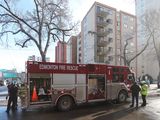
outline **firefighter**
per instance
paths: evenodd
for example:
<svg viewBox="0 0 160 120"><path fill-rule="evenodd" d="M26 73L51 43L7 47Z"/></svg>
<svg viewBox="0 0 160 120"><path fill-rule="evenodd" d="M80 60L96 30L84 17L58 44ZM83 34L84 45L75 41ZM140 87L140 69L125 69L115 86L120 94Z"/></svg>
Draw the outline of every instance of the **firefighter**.
<svg viewBox="0 0 160 120"><path fill-rule="evenodd" d="M27 90L27 86L24 84L22 84L20 88L19 86L18 93L19 98L20 96L21 102L21 106L25 106L26 102Z"/></svg>
<svg viewBox="0 0 160 120"><path fill-rule="evenodd" d="M141 84L141 94L143 103L141 104L142 108L144 106L146 106L146 97L148 93L148 86L145 81L142 81Z"/></svg>
<svg viewBox="0 0 160 120"><path fill-rule="evenodd" d="M16 100L15 102L16 96L16 90L14 84L13 83L7 86L8 88L8 97L9 95L8 101L7 108L6 112L9 113L11 106L11 102L12 104L12 109L14 112L16 105ZM7 100L7 97L6 98Z"/></svg>
<svg viewBox="0 0 160 120"><path fill-rule="evenodd" d="M18 104L17 102L18 98L18 84L14 84L14 100L15 106L11 106L14 107L11 109L16 110L17 110Z"/></svg>
<svg viewBox="0 0 160 120"><path fill-rule="evenodd" d="M136 108L138 108L138 106L139 100L138 102L139 97L139 93L141 90L140 86L135 82L134 82L131 87L130 89L132 94L132 104L129 106L132 107L134 106L134 102L136 98Z"/></svg>

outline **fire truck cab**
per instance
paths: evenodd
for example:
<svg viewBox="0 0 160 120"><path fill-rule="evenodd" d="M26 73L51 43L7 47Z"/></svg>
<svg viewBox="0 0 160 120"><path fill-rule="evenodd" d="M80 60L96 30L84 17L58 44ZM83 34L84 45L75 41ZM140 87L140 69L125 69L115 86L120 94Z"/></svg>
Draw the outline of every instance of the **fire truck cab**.
<svg viewBox="0 0 160 120"><path fill-rule="evenodd" d="M50 105L57 106L58 110L63 111L67 111L71 109L74 105L84 103L103 101L112 100L116 100L119 102L125 102L128 96L130 84L134 81L134 77L128 67L122 66L114 66L103 64L68 64L60 63L42 62L28 61L26 66L27 90L26 101L23 107L39 106Z"/></svg>

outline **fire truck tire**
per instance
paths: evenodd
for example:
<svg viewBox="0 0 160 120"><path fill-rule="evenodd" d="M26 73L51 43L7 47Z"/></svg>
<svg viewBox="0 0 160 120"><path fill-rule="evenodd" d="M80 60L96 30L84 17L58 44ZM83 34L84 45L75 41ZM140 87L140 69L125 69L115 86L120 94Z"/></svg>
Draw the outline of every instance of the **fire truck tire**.
<svg viewBox="0 0 160 120"><path fill-rule="evenodd" d="M61 97L60 97L59 101L58 99L57 107L59 111L68 111L72 109L74 103L72 98L69 96L63 96Z"/></svg>
<svg viewBox="0 0 160 120"><path fill-rule="evenodd" d="M122 103L126 102L127 96L127 92L123 90L119 92L118 97L118 103Z"/></svg>

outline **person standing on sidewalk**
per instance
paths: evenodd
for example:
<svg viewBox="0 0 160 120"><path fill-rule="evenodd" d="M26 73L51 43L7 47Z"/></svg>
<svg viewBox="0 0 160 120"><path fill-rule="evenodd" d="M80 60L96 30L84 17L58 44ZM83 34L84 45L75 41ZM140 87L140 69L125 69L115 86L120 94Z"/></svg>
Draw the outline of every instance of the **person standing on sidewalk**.
<svg viewBox="0 0 160 120"><path fill-rule="evenodd" d="M8 88L8 97L9 95L8 101L7 108L6 112L9 113L11 106L12 103L12 111L15 111L16 103L16 90L14 84L13 83L9 85ZM7 97L6 98L7 100Z"/></svg>
<svg viewBox="0 0 160 120"><path fill-rule="evenodd" d="M140 86L135 82L134 82L130 89L132 94L132 105L131 103L130 107L134 107L134 102L136 98L136 108L138 108L139 100L138 102L139 98L139 93L141 90Z"/></svg>
<svg viewBox="0 0 160 120"><path fill-rule="evenodd" d="M146 106L146 97L148 93L148 86L145 81L142 81L141 84L141 94L143 103L141 104L142 108L144 106Z"/></svg>

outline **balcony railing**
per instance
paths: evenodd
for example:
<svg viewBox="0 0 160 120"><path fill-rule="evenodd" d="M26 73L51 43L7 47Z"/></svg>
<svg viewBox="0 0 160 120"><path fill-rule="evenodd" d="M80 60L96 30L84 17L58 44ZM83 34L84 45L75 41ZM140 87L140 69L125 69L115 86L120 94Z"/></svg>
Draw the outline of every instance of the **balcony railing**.
<svg viewBox="0 0 160 120"><path fill-rule="evenodd" d="M101 49L97 49L97 55L100 56L105 56L107 53L105 50Z"/></svg>
<svg viewBox="0 0 160 120"><path fill-rule="evenodd" d="M108 14L109 16L109 13L105 11L100 10L98 11L97 12L97 16L106 17Z"/></svg>
<svg viewBox="0 0 160 120"><path fill-rule="evenodd" d="M107 46L107 41L103 40L98 40L97 43L98 46L103 47Z"/></svg>
<svg viewBox="0 0 160 120"><path fill-rule="evenodd" d="M97 35L100 36L107 36L109 34L108 31L104 30L102 31L97 31Z"/></svg>
<svg viewBox="0 0 160 120"><path fill-rule="evenodd" d="M108 24L106 21L98 20L97 21L97 26L107 26Z"/></svg>
<svg viewBox="0 0 160 120"><path fill-rule="evenodd" d="M98 30L97 33L98 36L106 36L111 33L113 33L113 29L111 28L106 29L108 30Z"/></svg>
<svg viewBox="0 0 160 120"><path fill-rule="evenodd" d="M105 56L113 52L113 48L111 47L106 48L108 49L104 49L98 48L97 51L97 55L101 56Z"/></svg>

